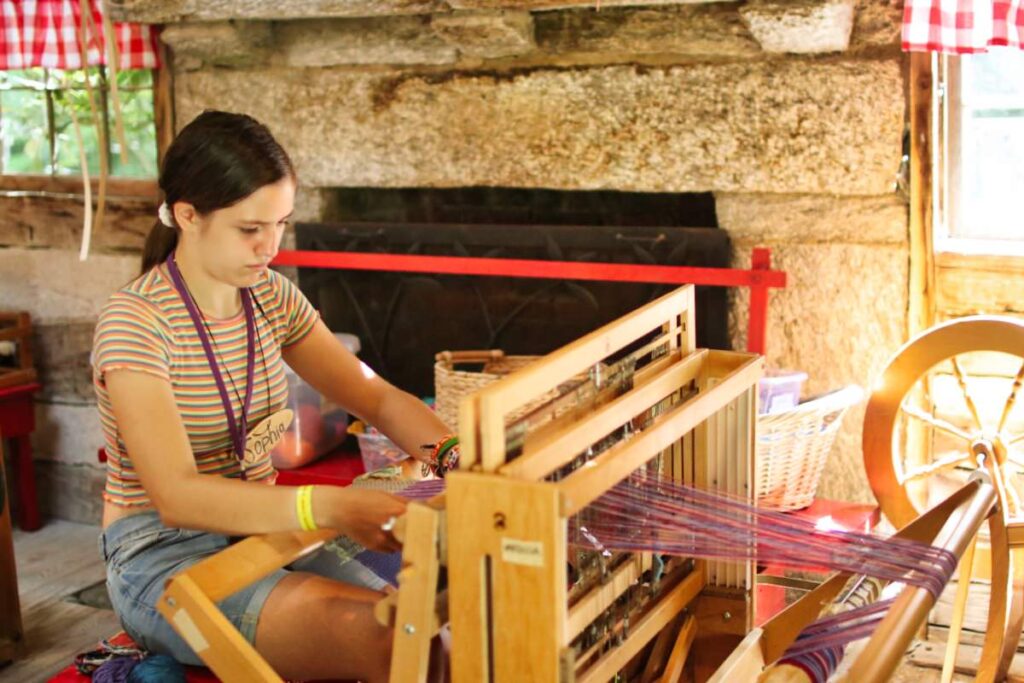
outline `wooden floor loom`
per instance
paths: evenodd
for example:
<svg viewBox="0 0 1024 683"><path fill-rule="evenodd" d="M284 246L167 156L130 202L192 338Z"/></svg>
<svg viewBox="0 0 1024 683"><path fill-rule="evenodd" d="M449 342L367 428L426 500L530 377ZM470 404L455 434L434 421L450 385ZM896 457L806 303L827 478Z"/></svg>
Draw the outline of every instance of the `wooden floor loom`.
<svg viewBox="0 0 1024 683"><path fill-rule="evenodd" d="M398 591L378 604L378 618L395 628L391 680L402 683L426 679L430 639L450 620L452 677L455 682L606 681L621 673L625 680L678 680L753 681L841 589L846 577L835 577L761 629L753 629L754 571L752 564L609 552L569 546L567 529L585 527L588 505L639 468L753 502L756 392L763 365L759 355L695 349L693 288L687 285L553 353L462 401L459 429L463 452L459 471L448 474L446 494L425 503L410 503L401 531L405 543ZM332 534L319 531L251 537L171 579L160 605L161 612L217 675L226 681L281 681L216 608L214 602L321 545ZM975 480L939 508L909 525L903 535L926 542L936 538L958 554L993 506L992 486ZM887 635L881 648L908 641L922 620L920 591L905 591L912 606L900 611L898 638ZM887 673L850 680L886 680ZM447 573L446 586L438 586L443 567ZM768 670L765 677L789 674ZM876 658L868 651L858 661Z"/></svg>

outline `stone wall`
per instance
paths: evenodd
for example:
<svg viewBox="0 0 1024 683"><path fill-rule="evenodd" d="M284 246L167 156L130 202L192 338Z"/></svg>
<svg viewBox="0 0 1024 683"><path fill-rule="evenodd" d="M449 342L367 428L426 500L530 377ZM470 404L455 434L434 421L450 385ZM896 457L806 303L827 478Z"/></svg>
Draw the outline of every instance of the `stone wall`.
<svg viewBox="0 0 1024 683"><path fill-rule="evenodd" d="M181 0L112 0L115 19L168 23L161 36L171 50L178 126L207 107L245 111L268 123L291 153L301 177L303 218L321 218L330 188L487 186L715 193L720 224L734 237L737 265L744 266L754 245L772 246L775 265L789 272L789 288L771 295L768 363L809 371L811 393L855 382L867 386L887 355L904 340L908 259L906 202L892 190L901 158L906 102L898 38L901 9L884 0L820 0L693 3L562 0L282 0L276 3ZM112 211L112 228L98 234L97 255L81 266L74 261L78 224L73 201L36 199L30 208L5 197L0 231L0 279L24 281L11 304L33 310L40 322L41 368L52 384L40 407L42 425L54 425L38 438L39 456L54 463L53 491L66 490L71 467L93 467L97 427L77 420L91 406L82 354L100 301L133 272L152 206L127 204ZM859 453L860 413L850 414L822 487L827 496L867 499ZM745 319L746 296L736 294L736 319ZM47 339L58 325L72 332L59 343ZM745 326L739 324L735 340L745 344ZM86 434L71 444L69 434Z"/></svg>
<svg viewBox="0 0 1024 683"><path fill-rule="evenodd" d="M72 520L98 522L101 509L100 493L105 470L97 461L97 449L103 444L88 367L92 333L100 308L110 293L133 278L139 266L139 255L124 251L140 249L142 233L151 225L151 200L115 200L110 203L108 224L95 237L93 254L84 262L79 262L77 245L82 225L82 204L66 198L0 197L0 308L29 311L33 317L35 361L43 388L36 398L36 430L33 441L38 486L44 514Z"/></svg>

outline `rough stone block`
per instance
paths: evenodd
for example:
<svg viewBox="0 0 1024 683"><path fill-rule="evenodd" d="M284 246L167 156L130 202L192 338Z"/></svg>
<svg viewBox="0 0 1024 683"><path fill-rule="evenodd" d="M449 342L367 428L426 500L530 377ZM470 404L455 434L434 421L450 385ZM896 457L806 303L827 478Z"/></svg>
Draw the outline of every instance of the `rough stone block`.
<svg viewBox="0 0 1024 683"><path fill-rule="evenodd" d="M97 449L103 445L104 441L98 410L94 403L82 403L77 405L36 402L36 429L32 435L33 455L38 460L52 460L67 463L81 463L88 464L97 462Z"/></svg>
<svg viewBox="0 0 1024 683"><path fill-rule="evenodd" d="M296 284L299 285L299 271L298 267L292 266L275 266L274 269L281 274ZM283 250L294 250L296 246L295 234L294 230L287 230L284 235L280 247Z"/></svg>
<svg viewBox="0 0 1024 683"><path fill-rule="evenodd" d="M791 195L718 193L715 208L720 227L727 230L734 241L756 244L773 243L791 244L810 243L907 244L908 209L905 201L895 195L875 197L845 197L826 195Z"/></svg>
<svg viewBox="0 0 1024 683"><path fill-rule="evenodd" d="M36 368L39 374L42 390L36 397L42 400L76 403L91 402L95 400L90 362L90 356L96 320L91 319L55 321L33 325L33 349Z"/></svg>
<svg viewBox="0 0 1024 683"><path fill-rule="evenodd" d="M263 0L109 0L110 14L114 21L156 24L169 24L182 21L214 21L234 19L288 19L334 17L361 17L396 14L422 14L450 9L448 3L443 0L278 0L274 2Z"/></svg>
<svg viewBox="0 0 1024 683"><path fill-rule="evenodd" d="M709 4L662 7L586 9L539 13L535 17L537 42L540 49L557 54L595 54L605 58L624 55L666 54L708 57L749 57L761 54L761 48L751 36L732 3Z"/></svg>
<svg viewBox="0 0 1024 683"><path fill-rule="evenodd" d="M721 1L719 0L447 0L447 4L453 9L460 10L475 10L510 9L538 11L585 7L598 9L610 7L629 6L649 6L691 4Z"/></svg>
<svg viewBox="0 0 1024 683"><path fill-rule="evenodd" d="M319 187L300 185L297 189L295 198L294 209L291 220L293 222L319 222L323 220L329 199L329 191ZM286 237L294 232L290 230L285 233Z"/></svg>
<svg viewBox="0 0 1024 683"><path fill-rule="evenodd" d="M273 39L269 22L249 21L221 21L217 22L174 24L168 26L160 33L160 39L174 50L175 64L180 67L195 68L200 63L231 67L253 66L265 62Z"/></svg>
<svg viewBox="0 0 1024 683"><path fill-rule="evenodd" d="M895 51L900 49L901 27L903 11L903 4L891 2L890 0L857 0L856 13L851 40L851 50L875 48L881 46L891 47Z"/></svg>
<svg viewBox="0 0 1024 683"><path fill-rule="evenodd" d="M854 0L806 0L782 2L775 0L755 0L741 7L740 13L754 37L766 52L781 53L819 53L844 51L848 48L854 17Z"/></svg>
<svg viewBox="0 0 1024 683"><path fill-rule="evenodd" d="M803 392L807 397L855 383L868 391L890 357L906 340L906 317L908 277L907 249L902 245L816 244L786 244L773 250L773 267L787 272L788 287L770 293L766 367L804 370L810 376ZM860 443L863 406L848 413L828 461L818 494L833 499L871 502L873 498L864 473ZM746 323L749 307L748 289L735 289L733 298L734 348L746 347ZM751 243L734 243L736 258L735 267L749 268Z"/></svg>
<svg viewBox="0 0 1024 683"><path fill-rule="evenodd" d="M440 14L434 16L431 21L431 27L439 37L457 49L461 55L482 58L500 58L527 53L535 47L533 32L533 20L530 12L470 12L468 13Z"/></svg>
<svg viewBox="0 0 1024 683"><path fill-rule="evenodd" d="M103 503L102 494L105 483L106 468L100 464L71 464L59 462L40 461L36 463L36 476L41 508L45 516L98 526L102 518Z"/></svg>
<svg viewBox="0 0 1024 683"><path fill-rule="evenodd" d="M430 29L430 18L425 16L357 19L303 20L283 22L275 26L275 40L281 60L289 66L304 67L367 64L427 65L450 64L457 60L457 50Z"/></svg>
<svg viewBox="0 0 1024 683"><path fill-rule="evenodd" d="M177 80L176 109L180 121L187 121L208 106L243 111L258 99L262 117L290 152L305 183L320 186L493 186L654 191L751 191L784 193L887 194L899 161L905 106L900 61L896 60L823 62L797 60L656 67L627 66L429 74L378 74L326 69L305 71L300 78L293 70L190 72Z"/></svg>
<svg viewBox="0 0 1024 683"><path fill-rule="evenodd" d="M91 254L86 262L79 261L77 251L57 249L31 249L9 248L0 250L0 280L3 284L3 304L5 308L30 311L36 323L52 322L58 319L79 319L96 318L111 294L137 276L140 260L138 254Z"/></svg>
<svg viewBox="0 0 1024 683"><path fill-rule="evenodd" d="M110 14L115 21L158 24L168 24L181 21L212 21L234 19L264 19L285 20L302 18L363 17L408 14L424 14L457 10L546 10L576 7L605 7L639 5L666 5L707 2L717 0L279 0L273 3L262 0L109 0Z"/></svg>

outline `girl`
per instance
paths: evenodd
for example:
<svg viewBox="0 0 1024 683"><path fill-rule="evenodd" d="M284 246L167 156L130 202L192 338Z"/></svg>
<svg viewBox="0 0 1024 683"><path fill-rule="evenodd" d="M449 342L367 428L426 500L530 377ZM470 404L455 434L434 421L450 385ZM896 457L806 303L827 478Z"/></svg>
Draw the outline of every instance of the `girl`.
<svg viewBox="0 0 1024 683"><path fill-rule="evenodd" d="M196 655L155 609L168 577L229 545L231 537L317 527L331 528L374 550L397 551L388 521L404 512L404 500L386 493L328 486L296 488L272 486L275 474L267 456L246 456L245 435L286 405L285 362L324 395L383 431L408 453L421 454L421 443L451 444L450 432L422 402L374 375L338 342L295 286L267 267L276 254L293 207L297 179L289 158L264 125L245 115L207 111L186 126L167 150L158 183L166 199L145 245L141 276L113 295L101 314L94 340L94 381L109 460L101 542L111 599L126 631L146 649L169 654L186 664L200 664ZM391 635L373 619L372 608L385 584L361 564L316 555L277 572L218 603L225 615L283 677L296 679L355 678L370 682L387 680Z"/></svg>

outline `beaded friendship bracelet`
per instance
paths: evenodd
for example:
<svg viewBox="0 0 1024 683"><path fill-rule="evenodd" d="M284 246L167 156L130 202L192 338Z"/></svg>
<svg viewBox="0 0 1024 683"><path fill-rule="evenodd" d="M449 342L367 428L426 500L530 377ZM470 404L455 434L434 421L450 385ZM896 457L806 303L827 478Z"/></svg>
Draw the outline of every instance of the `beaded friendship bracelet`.
<svg viewBox="0 0 1024 683"><path fill-rule="evenodd" d="M441 478L449 471L457 467L460 454L458 436L449 434L444 436L436 444L424 444L421 449L430 451L431 453L428 459L423 465L423 474L432 473Z"/></svg>

